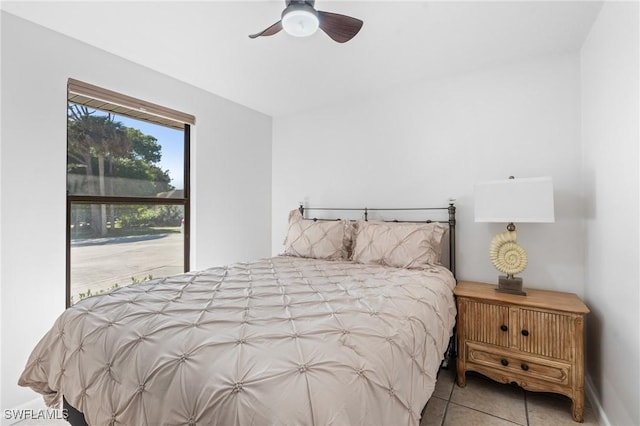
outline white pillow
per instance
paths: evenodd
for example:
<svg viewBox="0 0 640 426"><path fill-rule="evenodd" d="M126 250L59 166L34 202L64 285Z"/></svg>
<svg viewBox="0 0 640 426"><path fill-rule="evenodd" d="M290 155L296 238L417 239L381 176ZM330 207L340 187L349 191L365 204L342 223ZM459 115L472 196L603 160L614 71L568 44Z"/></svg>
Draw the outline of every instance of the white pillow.
<svg viewBox="0 0 640 426"><path fill-rule="evenodd" d="M368 264L378 264L403 268L423 268L436 264L440 264L443 237L447 229L446 225L438 222L426 223L402 223L369 221L358 221L352 257L354 262Z"/></svg>
<svg viewBox="0 0 640 426"><path fill-rule="evenodd" d="M351 235L349 222L345 220L325 221L317 221L304 219L298 209L291 211L289 215L289 226L287 235L284 242L285 248L285 254L293 256L319 259L334 260L348 259L348 253L351 243Z"/></svg>

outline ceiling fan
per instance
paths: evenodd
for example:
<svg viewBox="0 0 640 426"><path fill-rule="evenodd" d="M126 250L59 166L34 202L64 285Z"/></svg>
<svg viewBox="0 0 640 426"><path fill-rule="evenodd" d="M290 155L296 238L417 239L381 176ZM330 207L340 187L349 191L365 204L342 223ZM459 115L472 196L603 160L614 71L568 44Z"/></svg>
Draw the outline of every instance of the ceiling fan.
<svg viewBox="0 0 640 426"><path fill-rule="evenodd" d="M281 15L281 20L262 31L248 36L253 39L262 36L270 36L279 32L284 29L288 34L298 37L303 37L312 35L319 28L335 41L341 43L351 40L359 31L363 25L363 21L355 18L344 15L329 12L317 11L314 7L315 0L285 0L286 6Z"/></svg>

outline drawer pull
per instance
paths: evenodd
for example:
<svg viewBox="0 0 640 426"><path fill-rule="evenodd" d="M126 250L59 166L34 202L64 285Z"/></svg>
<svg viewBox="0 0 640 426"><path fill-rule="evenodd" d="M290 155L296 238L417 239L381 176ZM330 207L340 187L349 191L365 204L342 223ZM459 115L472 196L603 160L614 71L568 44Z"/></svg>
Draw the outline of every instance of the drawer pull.
<svg viewBox="0 0 640 426"><path fill-rule="evenodd" d="M530 335L529 334L528 330L525 329L521 331L521 334L526 337L526 336Z"/></svg>
<svg viewBox="0 0 640 426"><path fill-rule="evenodd" d="M527 371L528 371L529 367L526 363L522 363L521 366L522 370Z"/></svg>
<svg viewBox="0 0 640 426"><path fill-rule="evenodd" d="M503 358L502 360L501 358L501 364L504 366L508 366L508 360Z"/></svg>
<svg viewBox="0 0 640 426"><path fill-rule="evenodd" d="M500 329L504 332L508 331L508 326L503 324L503 325L500 326Z"/></svg>

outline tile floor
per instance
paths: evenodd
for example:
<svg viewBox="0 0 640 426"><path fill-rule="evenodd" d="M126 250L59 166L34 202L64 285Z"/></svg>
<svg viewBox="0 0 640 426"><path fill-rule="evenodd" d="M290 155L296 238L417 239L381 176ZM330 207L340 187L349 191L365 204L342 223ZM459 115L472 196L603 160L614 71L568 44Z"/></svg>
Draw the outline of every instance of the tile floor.
<svg viewBox="0 0 640 426"><path fill-rule="evenodd" d="M467 384L464 389L455 385L455 369L440 371L434 393L425 408L420 426L512 426L516 425L527 426L579 426L580 424L573 421L570 410L571 401L562 395L528 392L516 386L501 384L473 372L467 372ZM64 420L50 421L41 421L31 420L16 423L20 426L69 426ZM598 422L587 400L585 398L584 426L598 426Z"/></svg>
<svg viewBox="0 0 640 426"><path fill-rule="evenodd" d="M453 425L494 426L520 425L525 426L577 426L581 423L574 422L571 415L571 401L562 395L530 392L516 386L497 383L479 374L468 372L466 378L466 388L461 388L455 385L455 368L440 371L435 390L424 411L420 426L449 426ZM598 420L585 397L584 426L598 426Z"/></svg>

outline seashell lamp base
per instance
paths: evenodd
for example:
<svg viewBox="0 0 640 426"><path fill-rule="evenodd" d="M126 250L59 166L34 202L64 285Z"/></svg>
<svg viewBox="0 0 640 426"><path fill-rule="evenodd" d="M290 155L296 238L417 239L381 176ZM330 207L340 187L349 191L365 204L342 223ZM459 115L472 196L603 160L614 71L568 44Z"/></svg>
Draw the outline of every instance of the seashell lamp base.
<svg viewBox="0 0 640 426"><path fill-rule="evenodd" d="M522 289L523 282L522 278L516 277L508 277L500 274L498 282L498 287L495 291L499 292L520 295L526 295L526 292Z"/></svg>

